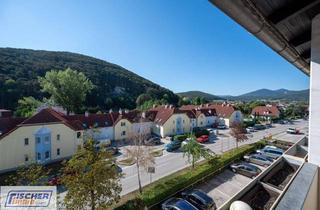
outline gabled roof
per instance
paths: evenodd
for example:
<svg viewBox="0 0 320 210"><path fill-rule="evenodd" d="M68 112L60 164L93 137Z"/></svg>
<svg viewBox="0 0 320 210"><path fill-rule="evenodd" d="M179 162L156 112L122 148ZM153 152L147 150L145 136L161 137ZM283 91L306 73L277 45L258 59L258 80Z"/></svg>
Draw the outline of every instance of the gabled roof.
<svg viewBox="0 0 320 210"><path fill-rule="evenodd" d="M216 113L218 117L227 118L231 117L231 115L232 115L234 111L236 111L234 107L230 104L223 103L221 104L208 104L204 106L211 109L215 109Z"/></svg>
<svg viewBox="0 0 320 210"><path fill-rule="evenodd" d="M254 108L251 113L252 115L265 116L273 116L275 117L279 116L280 112L276 106L258 106Z"/></svg>
<svg viewBox="0 0 320 210"><path fill-rule="evenodd" d="M0 130L1 136L0 134L0 139L2 138L11 132L22 122L27 118L18 117L16 118L9 117L7 118L0 118Z"/></svg>
<svg viewBox="0 0 320 210"><path fill-rule="evenodd" d="M162 108L157 110L157 113L155 117L154 122L157 124L163 125L173 114L179 114L183 113L187 114L186 112L175 107L162 107Z"/></svg>

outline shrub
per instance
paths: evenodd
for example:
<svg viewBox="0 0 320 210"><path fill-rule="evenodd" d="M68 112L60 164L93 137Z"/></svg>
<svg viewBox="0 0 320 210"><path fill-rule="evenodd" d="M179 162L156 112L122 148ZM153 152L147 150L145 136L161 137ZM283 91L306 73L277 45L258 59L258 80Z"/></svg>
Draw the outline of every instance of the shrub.
<svg viewBox="0 0 320 210"><path fill-rule="evenodd" d="M174 136L174 140L178 140L183 141L187 138L188 138L189 135L187 134L181 134L183 135L178 135Z"/></svg>

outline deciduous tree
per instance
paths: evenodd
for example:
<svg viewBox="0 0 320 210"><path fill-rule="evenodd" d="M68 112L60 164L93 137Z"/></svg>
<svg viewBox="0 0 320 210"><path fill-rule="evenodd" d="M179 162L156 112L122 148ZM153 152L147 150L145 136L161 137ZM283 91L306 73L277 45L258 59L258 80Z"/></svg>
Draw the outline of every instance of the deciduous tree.
<svg viewBox="0 0 320 210"><path fill-rule="evenodd" d="M245 129L240 122L234 122L230 127L230 135L235 139L236 143L236 148L238 148L239 141L240 142L242 142L247 140L248 138L246 134Z"/></svg>
<svg viewBox="0 0 320 210"><path fill-rule="evenodd" d="M144 145L145 140L147 140L149 136L147 131L145 130L147 129L140 129L140 132L136 133L131 133L130 137L134 144L134 145L130 147L125 149L126 153L125 154L126 158L131 159L135 162L137 170L139 188L139 192L142 193L141 177L140 173L140 169L142 166L146 171L148 167L152 167L155 163L154 156L152 155L150 147Z"/></svg>
<svg viewBox="0 0 320 210"><path fill-rule="evenodd" d="M88 207L93 210L98 209L105 209L117 202L120 198L121 187L120 182L121 173L118 172L115 161L107 151L96 151L94 140L90 138L85 141L83 148L80 148L76 153L66 164L63 170L62 182L66 187L68 191L64 199L64 204L67 209L85 209Z"/></svg>
<svg viewBox="0 0 320 210"><path fill-rule="evenodd" d="M23 98L18 100L18 106L16 111L16 115L18 116L25 117L29 117L33 115L36 110L42 103L42 102L38 100L33 97L29 96L31 97L23 97Z"/></svg>
<svg viewBox="0 0 320 210"><path fill-rule="evenodd" d="M68 114L70 111L75 112L79 112L82 107L87 95L94 87L90 80L83 74L69 68L65 69L67 70L59 71L53 70L46 73L45 77L39 77L39 82L42 88L42 91L49 93L54 101L59 105L66 109Z"/></svg>

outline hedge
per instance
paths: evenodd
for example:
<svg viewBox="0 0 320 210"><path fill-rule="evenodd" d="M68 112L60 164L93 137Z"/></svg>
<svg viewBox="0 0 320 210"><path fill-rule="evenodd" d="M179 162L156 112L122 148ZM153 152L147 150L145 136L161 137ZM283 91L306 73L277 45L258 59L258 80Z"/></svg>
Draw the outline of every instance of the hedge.
<svg viewBox="0 0 320 210"><path fill-rule="evenodd" d="M234 161L239 159L248 153L252 152L257 149L265 145L265 141L247 145L239 147L239 148L225 153L220 156L212 161L203 161L195 166L195 169L191 171L189 168L184 169L160 179L145 187L144 186L143 193L136 198L142 201L144 205L149 207L153 205L157 204L163 201L172 195L182 190L191 185L203 180L203 178L210 174L214 174L222 169ZM135 208L131 205L135 202L130 201L120 207L115 209L131 209Z"/></svg>
<svg viewBox="0 0 320 210"><path fill-rule="evenodd" d="M188 138L189 134L181 134L183 135L178 135L174 136L174 140L178 140L183 141L187 138Z"/></svg>

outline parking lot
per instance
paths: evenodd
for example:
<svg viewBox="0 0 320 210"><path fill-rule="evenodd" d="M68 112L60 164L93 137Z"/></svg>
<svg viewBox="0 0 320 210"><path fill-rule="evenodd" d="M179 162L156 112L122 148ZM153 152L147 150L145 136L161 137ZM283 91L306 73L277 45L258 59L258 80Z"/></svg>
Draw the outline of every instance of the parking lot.
<svg viewBox="0 0 320 210"><path fill-rule="evenodd" d="M252 178L250 178L240 174L232 172L230 169L225 169L219 174L197 186L194 188L200 189L209 195L215 202L218 208L230 198L232 197L238 192L245 186L251 182ZM266 168L250 163L260 168L262 171Z"/></svg>

